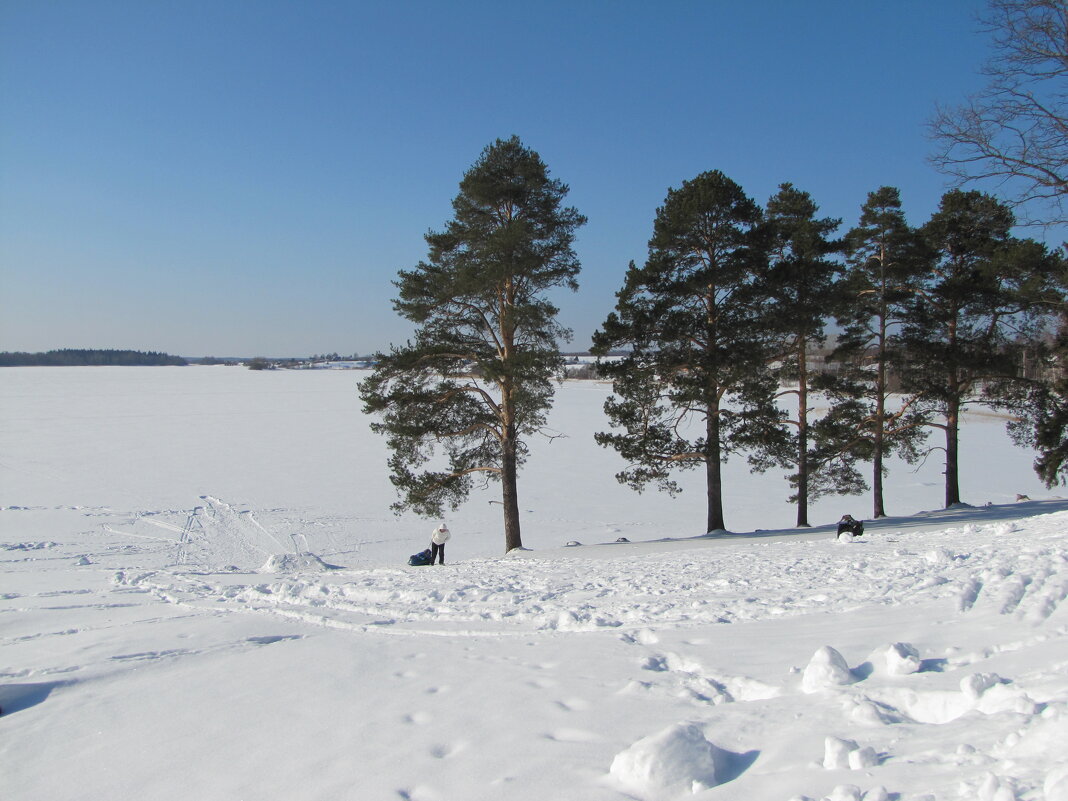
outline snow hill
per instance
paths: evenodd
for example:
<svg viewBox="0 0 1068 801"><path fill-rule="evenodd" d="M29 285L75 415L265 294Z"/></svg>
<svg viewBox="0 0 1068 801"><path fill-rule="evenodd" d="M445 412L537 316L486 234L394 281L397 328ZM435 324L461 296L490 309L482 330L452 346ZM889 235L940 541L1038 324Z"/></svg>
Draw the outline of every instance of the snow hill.
<svg viewBox="0 0 1068 801"><path fill-rule="evenodd" d="M498 508L478 497L448 520L454 532L444 567L407 567L406 554L423 547L435 522L391 517L379 482L380 450L349 450L363 435L351 374L327 371L278 376L215 368L133 371L26 368L0 377L0 773L5 800L246 798L571 801L854 800L1067 801L1068 793L1068 502L1037 490L997 427L984 417L969 420L967 495L976 505L922 513L937 475L895 471L890 519L870 523L862 538L836 541L831 524L843 510L862 517L866 499L837 499L812 516L824 525L798 532L779 522L718 536L692 536L701 497L609 496L600 478L613 460L574 432L591 429L604 388L566 385L552 423L570 436L536 453L525 475L529 552L500 556ZM736 475L729 515L739 520L790 518L767 499L786 494L777 476Z"/></svg>

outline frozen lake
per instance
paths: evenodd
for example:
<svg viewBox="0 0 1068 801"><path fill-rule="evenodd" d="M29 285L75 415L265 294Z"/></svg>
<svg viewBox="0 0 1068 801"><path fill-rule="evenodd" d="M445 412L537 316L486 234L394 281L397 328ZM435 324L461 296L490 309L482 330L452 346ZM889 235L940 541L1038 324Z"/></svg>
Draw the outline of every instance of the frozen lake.
<svg viewBox="0 0 1068 801"><path fill-rule="evenodd" d="M395 517L389 507L396 497L387 476L385 440L371 433L356 390L363 371L254 371L230 367L179 368L7 368L0 373L0 506L104 508L122 516L155 515L181 526L207 495L242 511L250 511L279 543L305 537L313 548L357 564L396 564L423 547L434 522L409 515ZM586 543L694 536L703 533L705 514L702 470L679 474L685 491L675 499L651 489L640 495L614 480L623 464L616 453L596 446L592 434L608 426L601 407L611 388L600 382L569 381L559 387L549 426L564 436L550 441L531 439L532 456L519 477L524 545L539 551L573 541ZM961 488L963 500L974 505L1013 502L1019 493L1036 499L1050 496L1031 471L1032 453L1011 445L1000 417L969 414L962 432ZM724 511L730 531L790 528L796 515L783 473L751 474L743 458L734 457L726 466ZM492 485L447 518L455 536L448 548L453 559L497 555L504 549L498 485ZM940 453L935 452L920 469L894 462L886 482L886 509L893 516L940 508L944 497ZM827 497L811 505L810 521L816 526L832 524L846 511L859 518L870 515L871 497Z"/></svg>

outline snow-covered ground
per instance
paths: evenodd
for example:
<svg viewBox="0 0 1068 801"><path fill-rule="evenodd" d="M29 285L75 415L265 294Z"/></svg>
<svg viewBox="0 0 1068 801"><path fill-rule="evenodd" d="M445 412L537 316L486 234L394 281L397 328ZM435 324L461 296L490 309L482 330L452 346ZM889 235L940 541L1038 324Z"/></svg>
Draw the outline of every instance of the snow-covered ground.
<svg viewBox="0 0 1068 801"><path fill-rule="evenodd" d="M614 482L619 458L593 444L607 386L573 381L560 389L551 424L563 437L537 444L520 483L526 553L505 557L495 487L447 518L453 533L444 567L408 568L407 555L425 546L435 521L392 516L383 442L368 432L356 392L360 372L182 368L10 368L0 372L0 792L3 799L408 799L414 801L661 799L891 799L1068 800L1068 503L1043 490L1029 469L1032 455L1010 445L996 416L971 415L964 428L962 494L972 506L940 512L941 467L935 458L917 472L896 464L887 483L889 519L869 524L863 539L837 543L830 526L844 512L870 514L870 498L831 498L813 505L813 529L794 531L781 475L751 476L740 459L728 464L726 515L733 535L700 537L704 514L700 473L692 473L680 498L634 493Z"/></svg>

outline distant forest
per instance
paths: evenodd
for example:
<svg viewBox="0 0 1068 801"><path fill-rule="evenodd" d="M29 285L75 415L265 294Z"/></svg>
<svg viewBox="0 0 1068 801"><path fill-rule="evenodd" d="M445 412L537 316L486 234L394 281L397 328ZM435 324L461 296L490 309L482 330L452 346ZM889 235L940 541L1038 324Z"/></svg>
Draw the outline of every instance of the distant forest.
<svg viewBox="0 0 1068 801"><path fill-rule="evenodd" d="M0 352L0 367L25 366L184 366L189 363L183 358L159 352L143 352L127 350L98 350L64 349L41 353L9 352Z"/></svg>

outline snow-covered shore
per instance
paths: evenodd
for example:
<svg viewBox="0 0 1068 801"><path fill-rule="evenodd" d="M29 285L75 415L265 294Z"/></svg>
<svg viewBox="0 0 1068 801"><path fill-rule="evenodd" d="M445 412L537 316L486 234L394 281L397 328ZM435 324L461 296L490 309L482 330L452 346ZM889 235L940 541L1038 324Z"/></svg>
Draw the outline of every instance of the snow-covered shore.
<svg viewBox="0 0 1068 801"><path fill-rule="evenodd" d="M743 534L693 538L693 521L703 519L699 491L672 500L615 487L613 457L590 442L606 388L592 383L564 386L551 424L569 436L537 449L522 479L528 552L500 557L499 509L480 496L448 519L455 535L445 567L409 568L402 560L429 535L430 522L389 515L383 453L361 419L351 374L326 371L274 376L216 368L0 373L0 645L0 774L6 799L465 799L895 799L1066 800L1068 789L1068 503L1040 489L996 422L973 417L966 428L965 495L975 506L916 514L937 507L937 466L892 473L890 509L903 515L872 524L858 541L837 542L829 525L845 509L861 517L868 499L833 499L813 510L817 528L793 532L780 476L750 476L735 462L729 516ZM304 549L323 560L277 558Z"/></svg>

